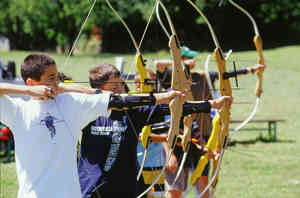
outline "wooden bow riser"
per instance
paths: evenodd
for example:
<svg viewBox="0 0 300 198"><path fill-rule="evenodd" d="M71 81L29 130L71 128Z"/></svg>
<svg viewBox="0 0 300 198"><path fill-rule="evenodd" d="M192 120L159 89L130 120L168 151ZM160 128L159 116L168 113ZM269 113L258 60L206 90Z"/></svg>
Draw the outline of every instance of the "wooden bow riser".
<svg viewBox="0 0 300 198"><path fill-rule="evenodd" d="M256 50L258 53L258 63L263 65L265 64L264 57L262 51L263 53L263 45L262 38L260 36L256 35L253 40L254 44L255 44ZM262 87L263 75L263 71L257 71L256 74L258 78L257 85L256 83L255 95L258 97L260 97L263 91Z"/></svg>
<svg viewBox="0 0 300 198"><path fill-rule="evenodd" d="M221 49L216 48L214 51L214 55L219 71L219 89L221 96L232 96L232 91L230 81L227 79L223 79L223 73L227 71L226 66L226 62L222 54L222 53ZM230 114L230 109L225 106L219 111L220 119L220 123L216 123L218 124L220 128L219 133L219 138L217 148L217 153L220 154L223 148L224 149L225 149L226 143L226 141L229 135L229 127L231 112ZM216 173L219 162L222 159L218 158L213 161L213 173ZM213 181L212 185L213 189L215 188L218 180L219 174L220 171L218 171Z"/></svg>
<svg viewBox="0 0 300 198"><path fill-rule="evenodd" d="M219 70L219 86L220 94L223 96L232 96L232 93L230 81L227 79L223 79L223 73L227 71L226 68L226 62L221 53L221 50L217 48L216 48L214 52L214 56ZM224 145L225 137L228 137L229 135L229 126L230 118L231 112L230 114L230 109L224 106L219 112L221 119L221 139L220 146L222 146Z"/></svg>
<svg viewBox="0 0 300 198"><path fill-rule="evenodd" d="M190 86L191 84L186 75L182 64L181 55L181 50L174 34L170 38L169 45L172 57L173 57L173 67L171 87L172 89L177 91L186 92L186 100L193 100ZM183 109L182 104L179 97L175 97L169 104L171 113L171 118L170 129L169 129L167 141L170 148L174 148L177 138L179 134L180 126L180 121ZM183 151L187 151L188 147L188 143L191 138L191 129L193 121L192 117L186 116L184 119L184 134L182 143L183 145Z"/></svg>

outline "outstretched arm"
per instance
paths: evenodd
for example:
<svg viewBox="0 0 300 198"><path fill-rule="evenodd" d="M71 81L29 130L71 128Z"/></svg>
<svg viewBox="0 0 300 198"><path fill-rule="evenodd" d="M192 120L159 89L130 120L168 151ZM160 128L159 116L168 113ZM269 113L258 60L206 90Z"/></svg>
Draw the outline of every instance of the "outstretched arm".
<svg viewBox="0 0 300 198"><path fill-rule="evenodd" d="M58 95L59 93L72 92L82 93L91 94L95 94L97 89L90 88L85 86L71 84L67 84L61 83L58 85Z"/></svg>
<svg viewBox="0 0 300 198"><path fill-rule="evenodd" d="M44 100L46 100L50 98L54 98L57 94L57 92L56 90L46 86L40 85L42 86L31 86L21 85L17 85L6 83L0 83L0 96L8 94L22 94L27 95L38 98Z"/></svg>
<svg viewBox="0 0 300 198"><path fill-rule="evenodd" d="M255 65L251 67L247 67L240 69L235 70L237 71L231 70L227 71L226 73L226 77L229 78L235 77L237 75L245 75L251 73L253 74L259 71L264 71L266 67L266 65L256 64ZM219 78L218 73L219 72L209 72L210 76L210 77L214 82L214 80Z"/></svg>
<svg viewBox="0 0 300 198"><path fill-rule="evenodd" d="M169 104L170 101L175 97L179 96L182 103L183 105L185 97L184 93L182 93L178 91L172 91L174 90L165 93L145 94L134 95L122 94L118 95L112 94L110 100L109 104L109 108L116 108L116 110L125 110L129 108L133 108L142 106L160 104Z"/></svg>

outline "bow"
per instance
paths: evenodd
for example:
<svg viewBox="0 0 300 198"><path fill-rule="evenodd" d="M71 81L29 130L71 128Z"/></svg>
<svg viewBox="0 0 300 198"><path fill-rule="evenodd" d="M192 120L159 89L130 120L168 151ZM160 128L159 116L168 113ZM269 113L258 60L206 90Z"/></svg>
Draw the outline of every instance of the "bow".
<svg viewBox="0 0 300 198"><path fill-rule="evenodd" d="M152 11L145 29L141 40L139 44L137 42L132 33L130 29L127 25L126 23L110 3L109 0L106 0L106 2L110 8L111 8L115 15L119 18L121 22L124 26L129 34L132 41L135 47L136 51L136 67L140 76L140 92L143 93L150 93L152 90L152 85L148 83L150 79L149 75L148 74L145 62L142 56L141 49L140 51L141 45L149 25L153 14L156 3L155 4ZM147 125L143 127L141 135L141 141L142 145L145 149L145 150L139 171L138 172L137 179L138 181L141 175L147 155L150 142L149 136L151 135L151 125ZM128 118L130 119L129 115L127 114ZM134 130L134 125L132 125L132 126Z"/></svg>
<svg viewBox="0 0 300 198"><path fill-rule="evenodd" d="M183 64L181 58L181 52L180 43L172 21L163 4L161 5L166 15L172 34L170 37L160 18L159 15L158 5L156 12L158 20L166 34L169 38L169 45L171 52L173 58L174 66L172 73L172 77L171 88L174 90L187 91L187 100L194 100L191 91L191 81L190 77L191 77L189 72L184 73ZM168 133L168 137L167 141L170 149L175 147L174 142L179 134L179 125L182 112L182 105L180 105L178 100L174 99L170 104L171 116L171 123L170 128ZM181 143L184 153L174 181L175 184L179 176L183 169L186 160L190 145L191 135L191 130L193 122L193 116L185 116L183 122L184 126L183 135Z"/></svg>
<svg viewBox="0 0 300 198"><path fill-rule="evenodd" d="M151 92L153 88L151 84L147 84L147 80L151 80L150 79L148 75L146 66L142 56L140 53L137 53L136 58L136 66L138 70L138 72L140 76L140 92L143 93L149 93ZM141 135L141 141L142 145L145 149L145 150L141 164L140 170L138 172L137 179L138 181L141 175L146 159L150 142L149 136L151 135L151 126L149 125L147 125L143 127Z"/></svg>
<svg viewBox="0 0 300 198"><path fill-rule="evenodd" d="M95 6L95 5L97 1L98 0L94 0L85 19L81 26L80 30L74 42L73 43L71 50L69 52L67 57L64 62L63 66L66 66L69 59L75 49L76 48L79 41L81 35L85 26L92 11Z"/></svg>
<svg viewBox="0 0 300 198"><path fill-rule="evenodd" d="M206 146L208 150L200 159L198 163L196 168L191 177L191 184L195 184L197 180L202 174L203 170L209 159L211 154L216 155L213 153L218 153L220 157L215 157L214 164L213 175L209 183L201 193L200 198L204 194L213 182L215 183L217 179L225 148L229 139L228 137L229 135L230 110L230 109L225 106L218 112L218 115L214 118L213 123L213 128L212 133L210 137ZM206 17L202 12L191 0L187 0L195 9L202 17L208 26L215 45L216 47L213 54L216 61L219 73L219 89L221 96L232 96L232 92L231 85L229 80L223 77L223 75L226 71L226 61L219 43L214 31L210 23Z"/></svg>
<svg viewBox="0 0 300 198"><path fill-rule="evenodd" d="M181 52L180 43L170 16L165 6L160 0L156 0L156 11L158 19L164 30L169 38L169 45L172 57L173 57L173 65L171 87L174 90L180 91L182 92L187 91L187 100L191 100L193 99L190 88L191 83L189 74L187 75L184 71L183 67L183 63L181 59ZM170 127L168 132L167 143L170 149L167 154L166 162L162 169L160 173L150 186L141 194L137 197L140 198L151 189L160 178L165 170L177 141L178 135L179 137L180 124L183 108L182 104L179 97L176 97L170 102L169 106L171 114ZM191 130L193 119L189 116L184 117L184 134L182 140L182 146L184 151L187 152L189 147L191 136ZM162 24L159 15L159 6L161 6L167 19L169 26L172 33L171 37Z"/></svg>
<svg viewBox="0 0 300 198"><path fill-rule="evenodd" d="M131 31L124 20L122 18L109 2L109 0L106 0L107 5L111 8L114 14L119 18L121 22L124 26L129 34L132 41L136 50L136 66L140 75L140 80L141 90L139 90L143 93L148 93L152 91L152 86L148 82L150 78L147 75L147 71L144 59L143 60L142 54L140 48L145 35L151 20L152 14L153 16L155 5L152 12L152 13L149 18L149 20L144 31L142 38L139 44L139 46L137 43ZM85 25L86 24L91 13L97 1L98 0L94 0L93 4L92 4L87 16L82 25L78 35L75 40L73 45L65 61L64 66L67 62L72 53L76 47L80 37ZM142 144L146 149L143 161L145 161L147 152L147 149L149 145L149 137L151 133L151 127L148 125L143 128L141 138ZM133 123L132 123L130 118L126 111L125 112L129 120L129 121L135 131L135 129ZM139 171L139 176L141 173L142 168L143 170L143 165L142 165L140 170ZM137 134L136 130L134 134Z"/></svg>
<svg viewBox="0 0 300 198"><path fill-rule="evenodd" d="M255 35L253 39L254 44L256 48L256 50L258 54L258 64L262 64L263 65L265 64L264 60L263 51L262 53L263 49L262 39L259 32L257 24L253 17L250 14L250 13L233 1L232 0L228 0L230 4L231 4L238 9L247 16L250 20L253 26L254 31ZM248 118L243 121L240 125L235 128L231 134L231 136L235 134L237 131L243 127L253 118L257 111L259 103L260 103L260 97L263 91L262 86L263 74L263 70L260 70L256 72L258 78L255 91L256 99L256 103L253 110L248 117Z"/></svg>

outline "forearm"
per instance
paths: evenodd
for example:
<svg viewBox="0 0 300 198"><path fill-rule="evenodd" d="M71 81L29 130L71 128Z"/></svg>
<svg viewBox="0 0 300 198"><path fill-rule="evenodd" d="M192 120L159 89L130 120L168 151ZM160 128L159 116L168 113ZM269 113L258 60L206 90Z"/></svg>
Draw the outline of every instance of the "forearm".
<svg viewBox="0 0 300 198"><path fill-rule="evenodd" d="M17 85L6 83L0 83L0 96L7 94L20 94L29 95L29 87L24 85Z"/></svg>
<svg viewBox="0 0 300 198"><path fill-rule="evenodd" d="M150 137L152 142L166 142L167 136L166 134L157 134L151 133Z"/></svg>
<svg viewBox="0 0 300 198"><path fill-rule="evenodd" d="M186 116L195 113L210 113L212 101L211 100L209 101L189 101L184 103L183 108L183 116Z"/></svg>
<svg viewBox="0 0 300 198"><path fill-rule="evenodd" d="M252 72L251 68L247 67L245 68L235 70L237 71L233 70L230 70L223 74L224 76L222 77L226 79L234 77L237 75L243 75L248 74L251 70ZM218 72L210 72L210 77L213 79L219 79Z"/></svg>
<svg viewBox="0 0 300 198"><path fill-rule="evenodd" d="M167 92L163 93L154 93L153 95L155 98L155 102L156 100L155 104L169 104L171 97L170 99L171 94L170 92Z"/></svg>
<svg viewBox="0 0 300 198"><path fill-rule="evenodd" d="M60 83L59 86L59 93L72 92L83 93L90 94L94 94L96 93L96 89L90 88L84 86L71 84L66 84Z"/></svg>
<svg viewBox="0 0 300 198"><path fill-rule="evenodd" d="M124 110L129 108L133 108L150 105L155 105L156 101L156 99L153 95L149 94L137 95L130 95L126 94L116 95L112 94L109 103L109 108L115 108L120 110Z"/></svg>
<svg viewBox="0 0 300 198"><path fill-rule="evenodd" d="M112 95L111 98L109 105L109 108L115 108L119 109L128 108L132 108L142 106L152 105L159 104L169 104L170 101L175 97L182 97L181 93L177 91L171 91L169 92L152 94L154 93L146 94L132 95L124 94L116 95Z"/></svg>
<svg viewBox="0 0 300 198"><path fill-rule="evenodd" d="M230 70L227 72L228 78L236 77L234 76L237 75L244 75L248 74L251 70L251 68L247 67L248 68L237 69L236 71L234 70Z"/></svg>
<svg viewBox="0 0 300 198"><path fill-rule="evenodd" d="M183 104L183 111L182 116L186 116L195 113L210 113L211 107L212 102L213 104L213 100L209 100L211 101L188 101ZM169 105L159 105L157 109L158 110L154 112L153 117L160 117L165 115L169 115L170 113Z"/></svg>

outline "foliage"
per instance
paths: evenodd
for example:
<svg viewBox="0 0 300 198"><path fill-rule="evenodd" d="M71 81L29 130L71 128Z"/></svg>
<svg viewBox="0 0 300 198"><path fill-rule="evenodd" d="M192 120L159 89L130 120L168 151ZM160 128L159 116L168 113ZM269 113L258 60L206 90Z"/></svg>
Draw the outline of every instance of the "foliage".
<svg viewBox="0 0 300 198"><path fill-rule="evenodd" d="M260 5L260 9L261 11L259 14L264 20L266 23L270 23L278 21L284 21L284 23L290 23L290 26L298 31L300 31L300 2L297 0L287 0L283 1L279 0L271 0L269 1L265 1Z"/></svg>
<svg viewBox="0 0 300 198"><path fill-rule="evenodd" d="M94 0L0 0L0 11L0 33L11 40L13 49L26 49L45 50L54 49L58 45L66 48L70 48L75 39ZM259 24L276 24L290 28L296 32L300 31L299 19L300 17L300 4L298 0L287 0L283 1L279 0L235 0L252 13L258 21ZM121 46L127 45L128 35L120 23L119 19L113 13L104 0L98 0L83 30L83 34L88 38L91 29L96 26L102 28L105 39L103 46L104 50L112 50L112 48L119 48L119 51L123 50ZM204 32L198 28L204 26L203 19L193 11L186 1L163 0L163 1L180 31L177 31L186 38L190 39L192 43L198 43L199 32ZM140 38L153 7L155 0L109 0L121 16L130 26L134 31L135 37ZM219 9L220 0L195 0L196 4L205 12L211 21L213 21L217 28L221 30L220 34L228 34L223 26L232 24L225 20L225 16L234 18L237 22L245 20L233 16L232 7L224 0L224 6ZM157 43L152 40L149 41L148 48L153 50L153 43ZM271 29L270 34L274 31Z"/></svg>
<svg viewBox="0 0 300 198"><path fill-rule="evenodd" d="M12 40L22 40L22 42L14 43L14 48L31 49L31 46L23 46L32 43L32 48L49 48L56 44L66 46L71 45L79 31L82 24L93 2L92 0L87 1L75 0L38 0L26 0L22 1L14 0L1 0L0 5L0 10L6 10L6 12L1 12L0 17L1 33L7 36ZM93 26L106 26L112 23L116 23L118 19L110 12L103 0L96 3L94 11L87 22L84 32L88 32ZM136 11L133 5L127 2L133 2L130 0L125 1L113 1L122 17L126 17L133 14ZM50 46L46 47L44 42L50 44Z"/></svg>

